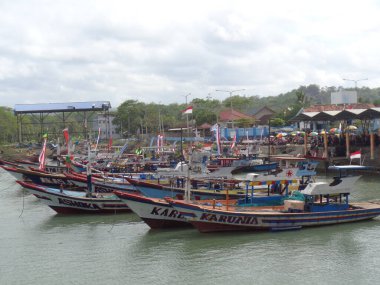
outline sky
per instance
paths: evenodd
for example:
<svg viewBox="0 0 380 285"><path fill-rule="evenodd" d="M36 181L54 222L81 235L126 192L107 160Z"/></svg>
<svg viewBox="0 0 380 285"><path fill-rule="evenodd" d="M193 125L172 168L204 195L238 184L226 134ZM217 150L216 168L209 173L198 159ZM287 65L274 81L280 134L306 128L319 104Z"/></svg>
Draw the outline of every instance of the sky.
<svg viewBox="0 0 380 285"><path fill-rule="evenodd" d="M226 100L230 95L251 96L274 96L291 91L302 85L316 84L320 86L365 87L373 88L380 87L380 1L328 1L280 0L252 1L194 0L190 1L104 0L0 0L0 105L13 108L15 104L27 104L96 101L110 101L112 107L116 108L125 100L137 100L141 102L167 104L174 103L185 104L196 98Z"/></svg>

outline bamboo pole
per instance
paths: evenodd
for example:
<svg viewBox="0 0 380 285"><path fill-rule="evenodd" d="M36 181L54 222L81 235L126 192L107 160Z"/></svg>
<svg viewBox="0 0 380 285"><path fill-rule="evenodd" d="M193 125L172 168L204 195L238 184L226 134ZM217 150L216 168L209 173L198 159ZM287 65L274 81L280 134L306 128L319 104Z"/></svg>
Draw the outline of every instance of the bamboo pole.
<svg viewBox="0 0 380 285"><path fill-rule="evenodd" d="M227 186L226 197L226 209L228 212L229 208L229 190Z"/></svg>
<svg viewBox="0 0 380 285"><path fill-rule="evenodd" d="M304 136L304 155L307 155L307 134L305 131Z"/></svg>
<svg viewBox="0 0 380 285"><path fill-rule="evenodd" d="M347 130L345 134L346 142L346 157L349 158L350 158L350 146L349 133Z"/></svg>
<svg viewBox="0 0 380 285"><path fill-rule="evenodd" d="M326 130L323 135L324 143L324 158L328 159L328 146L327 135Z"/></svg>

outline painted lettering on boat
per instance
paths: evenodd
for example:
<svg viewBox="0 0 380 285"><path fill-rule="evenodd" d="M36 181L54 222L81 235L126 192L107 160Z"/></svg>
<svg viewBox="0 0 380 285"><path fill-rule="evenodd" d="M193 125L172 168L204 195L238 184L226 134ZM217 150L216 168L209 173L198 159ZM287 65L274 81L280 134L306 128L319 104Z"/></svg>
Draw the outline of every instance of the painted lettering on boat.
<svg viewBox="0 0 380 285"><path fill-rule="evenodd" d="M62 204L70 206L83 208L90 209L100 209L100 207L99 206L95 204L82 202L69 200L70 199L58 198L59 202L59 204Z"/></svg>
<svg viewBox="0 0 380 285"><path fill-rule="evenodd" d="M154 207L151 212L150 214L152 215L163 216L173 218L180 218L182 219L183 217L177 210L173 209L167 209L169 208L164 209L159 207Z"/></svg>
<svg viewBox="0 0 380 285"><path fill-rule="evenodd" d="M238 224L257 224L258 222L256 217L248 216L238 216L220 215L205 213L203 213L200 218L201 221L217 222L221 223Z"/></svg>

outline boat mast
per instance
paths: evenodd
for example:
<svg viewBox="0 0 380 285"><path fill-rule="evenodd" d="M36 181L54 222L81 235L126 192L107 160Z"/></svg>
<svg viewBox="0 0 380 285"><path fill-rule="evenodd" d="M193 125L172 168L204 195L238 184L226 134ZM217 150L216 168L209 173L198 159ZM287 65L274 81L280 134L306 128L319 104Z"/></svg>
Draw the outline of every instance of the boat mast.
<svg viewBox="0 0 380 285"><path fill-rule="evenodd" d="M88 144L88 162L86 166L87 182L86 198L87 197L91 197L92 191L92 180L91 163L92 159L91 154L91 147L89 142Z"/></svg>
<svg viewBox="0 0 380 285"><path fill-rule="evenodd" d="M184 199L186 203L190 202L191 195L190 182L191 184L190 177L190 170L192 163L191 164L192 156L192 152L190 152L189 157L189 163L187 169L186 187L185 191L185 195Z"/></svg>

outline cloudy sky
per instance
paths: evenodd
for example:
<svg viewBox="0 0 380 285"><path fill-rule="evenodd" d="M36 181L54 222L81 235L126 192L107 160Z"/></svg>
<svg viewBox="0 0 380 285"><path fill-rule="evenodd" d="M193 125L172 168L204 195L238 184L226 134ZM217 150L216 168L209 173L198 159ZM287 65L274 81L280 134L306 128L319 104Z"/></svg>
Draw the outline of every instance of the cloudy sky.
<svg viewBox="0 0 380 285"><path fill-rule="evenodd" d="M17 104L92 101L108 100L114 108L126 100L135 99L143 102L184 103L195 98L211 98L223 99L229 96L229 92L218 92L214 90L245 90L232 93L238 95L272 96L287 92L302 85L315 84L322 86L355 87L355 81L344 81L343 78L357 80L357 86L380 87L380 2L367 0L355 1L292 1L271 0L261 1L219 1L110 0L0 0L0 106L13 107Z"/></svg>

